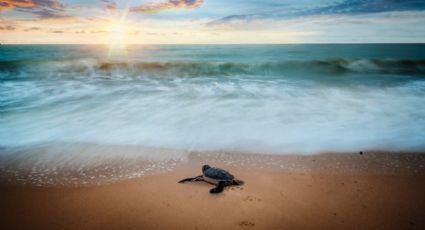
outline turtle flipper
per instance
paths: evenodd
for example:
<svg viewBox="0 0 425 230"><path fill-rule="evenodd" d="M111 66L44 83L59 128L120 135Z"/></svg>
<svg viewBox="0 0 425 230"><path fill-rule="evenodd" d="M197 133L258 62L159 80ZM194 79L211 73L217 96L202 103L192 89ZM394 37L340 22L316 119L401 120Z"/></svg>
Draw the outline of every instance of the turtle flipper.
<svg viewBox="0 0 425 230"><path fill-rule="evenodd" d="M203 179L202 175L199 176L191 178L186 178L179 181L178 183L192 182L197 181L203 181Z"/></svg>
<svg viewBox="0 0 425 230"><path fill-rule="evenodd" d="M244 181L240 180L236 180L236 179L232 181L232 185L233 185L237 186L244 185Z"/></svg>
<svg viewBox="0 0 425 230"><path fill-rule="evenodd" d="M226 184L224 181L221 181L221 183L220 181L216 187L211 189L210 192L210 193L214 194L223 192L224 188Z"/></svg>

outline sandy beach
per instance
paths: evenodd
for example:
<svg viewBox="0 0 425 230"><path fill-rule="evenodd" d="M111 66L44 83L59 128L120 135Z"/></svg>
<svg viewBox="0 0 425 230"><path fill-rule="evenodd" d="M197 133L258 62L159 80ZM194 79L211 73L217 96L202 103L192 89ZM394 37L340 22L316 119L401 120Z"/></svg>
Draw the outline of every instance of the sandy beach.
<svg viewBox="0 0 425 230"><path fill-rule="evenodd" d="M0 0L0 230L166 230L171 229L192 230L363 229L425 229L425 0L320 0L314 1L238 0L145 0L141 1L93 0Z"/></svg>
<svg viewBox="0 0 425 230"><path fill-rule="evenodd" d="M3 182L0 188L0 195L2 199L0 229L7 229L421 229L425 227L425 182L424 155L414 154L366 154L330 154L306 156L273 156L251 155L251 158L265 159L269 162L283 162L297 166L293 168L271 166L266 162L260 162L255 166L251 165L243 166L227 161L212 160L201 155L193 155L189 160L170 171L166 171L104 185L72 186L42 186L22 185ZM245 181L245 186L229 187L221 194L213 195L208 192L212 186L203 182L184 184L176 183L182 178L199 175L201 165L208 161L214 161L211 165L227 169L238 178ZM234 155L232 159L246 158L246 156Z"/></svg>

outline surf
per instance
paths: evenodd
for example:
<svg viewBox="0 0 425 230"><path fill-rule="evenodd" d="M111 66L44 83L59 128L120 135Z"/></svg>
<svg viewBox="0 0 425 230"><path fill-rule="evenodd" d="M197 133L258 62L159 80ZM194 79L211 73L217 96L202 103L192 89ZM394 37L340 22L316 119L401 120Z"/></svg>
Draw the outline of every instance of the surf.
<svg viewBox="0 0 425 230"><path fill-rule="evenodd" d="M212 46L196 46L176 46L134 47L127 57L106 58L99 47L73 46L8 46L2 49L0 63L0 146L6 149L50 143L87 143L97 145L123 145L173 149L185 151L226 151L259 152L277 154L300 153L309 154L327 151L356 151L360 149L387 149L405 151L416 151L424 148L425 108L424 53L405 53L409 51L424 49L423 45L375 45L372 54L370 45L346 45Z"/></svg>
<svg viewBox="0 0 425 230"><path fill-rule="evenodd" d="M425 60L393 59L334 59L299 61L280 61L249 63L240 62L188 61L150 62L138 61L132 61L92 59L76 59L74 60L46 61L0 61L0 69L4 78L12 77L22 71L27 71L32 69L43 68L68 76L84 74L88 77L108 77L113 78L121 73L133 78L144 77L194 77L217 76L247 75L280 76L282 77L294 75L311 74L319 77L322 75L334 75L339 76L352 73L413 75L418 76L425 74Z"/></svg>

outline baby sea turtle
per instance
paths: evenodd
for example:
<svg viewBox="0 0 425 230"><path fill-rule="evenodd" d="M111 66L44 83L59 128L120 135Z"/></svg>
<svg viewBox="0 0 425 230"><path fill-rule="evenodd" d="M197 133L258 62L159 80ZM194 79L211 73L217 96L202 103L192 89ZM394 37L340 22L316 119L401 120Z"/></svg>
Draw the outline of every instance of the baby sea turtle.
<svg viewBox="0 0 425 230"><path fill-rule="evenodd" d="M181 183L197 181L204 181L208 183L216 185L216 187L211 189L209 193L221 193L223 190L225 186L232 186L243 185L244 183L243 181L234 179L234 176L225 170L219 168L215 168L211 167L208 165L203 165L202 170L203 174L196 177L191 178L187 178L179 181L178 183Z"/></svg>

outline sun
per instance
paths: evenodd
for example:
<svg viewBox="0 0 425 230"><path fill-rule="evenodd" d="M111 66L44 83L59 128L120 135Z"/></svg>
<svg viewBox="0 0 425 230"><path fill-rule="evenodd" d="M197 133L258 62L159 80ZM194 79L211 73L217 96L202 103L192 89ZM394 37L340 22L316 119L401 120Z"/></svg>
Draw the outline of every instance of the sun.
<svg viewBox="0 0 425 230"><path fill-rule="evenodd" d="M110 53L111 55L118 54L124 54L126 51L127 46L128 42L128 29L125 23L120 21L111 24L109 30L110 37L109 40L109 45Z"/></svg>

